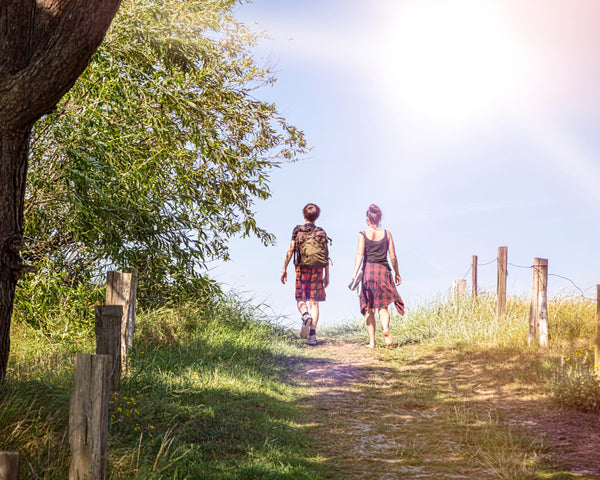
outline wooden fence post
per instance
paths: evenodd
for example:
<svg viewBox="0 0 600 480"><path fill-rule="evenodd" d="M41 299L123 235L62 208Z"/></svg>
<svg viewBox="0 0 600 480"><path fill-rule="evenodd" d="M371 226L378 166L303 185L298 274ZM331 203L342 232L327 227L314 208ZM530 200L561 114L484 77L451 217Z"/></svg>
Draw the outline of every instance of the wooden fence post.
<svg viewBox="0 0 600 480"><path fill-rule="evenodd" d="M110 396L110 373L112 365L112 358L106 355L96 355L77 353L75 364L75 376L71 399L69 421L69 439L72 455L69 473L69 480L103 480L106 474L107 460L108 414L108 407Z"/></svg>
<svg viewBox="0 0 600 480"><path fill-rule="evenodd" d="M596 373L600 377L600 285L597 285L597 305L596 316L597 318L596 335L594 352L595 354L595 360L594 364Z"/></svg>
<svg viewBox="0 0 600 480"><path fill-rule="evenodd" d="M18 480L19 462L19 452L0 451L0 480Z"/></svg>
<svg viewBox="0 0 600 480"><path fill-rule="evenodd" d="M498 247L497 264L497 304L496 313L498 318L500 318L506 314L506 294L507 272L507 246L502 246Z"/></svg>
<svg viewBox="0 0 600 480"><path fill-rule="evenodd" d="M533 262L532 283L528 343L531 344L534 340L538 341L542 345L547 345L548 339L547 291L548 269L548 259L534 258Z"/></svg>
<svg viewBox="0 0 600 480"><path fill-rule="evenodd" d="M121 326L121 359L123 371L127 371L127 354L132 345L135 326L135 299L137 288L137 270L132 273L121 273L113 271L108 271L107 276L106 305L123 305L123 320Z"/></svg>
<svg viewBox="0 0 600 480"><path fill-rule="evenodd" d="M464 297L466 290L466 280L464 279L454 279L453 282L452 290L454 299L460 298Z"/></svg>
<svg viewBox="0 0 600 480"><path fill-rule="evenodd" d="M477 293L478 287L477 280L478 282L477 275L478 258L475 254L472 257L472 297L477 297Z"/></svg>
<svg viewBox="0 0 600 480"><path fill-rule="evenodd" d="M123 305L96 305L95 310L96 355L109 355L111 358L111 384L113 393L120 391L121 367L121 328L123 313Z"/></svg>
<svg viewBox="0 0 600 480"><path fill-rule="evenodd" d="M540 268L540 287L538 304L539 308L538 320L539 340L540 345L544 346L548 346L548 302L547 298L548 278L548 259L541 259Z"/></svg>

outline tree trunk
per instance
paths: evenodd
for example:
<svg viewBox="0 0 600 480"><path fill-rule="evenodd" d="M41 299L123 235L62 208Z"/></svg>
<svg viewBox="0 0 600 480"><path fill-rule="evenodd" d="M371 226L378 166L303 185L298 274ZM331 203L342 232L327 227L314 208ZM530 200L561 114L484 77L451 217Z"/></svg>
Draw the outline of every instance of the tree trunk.
<svg viewBox="0 0 600 480"><path fill-rule="evenodd" d="M118 8L120 0L0 0L0 380L6 375L10 343L10 326L17 280L28 267L22 265L20 256L23 234L23 215L29 139L32 126L39 118L50 110L73 85L83 71L102 40Z"/></svg>
<svg viewBox="0 0 600 480"><path fill-rule="evenodd" d="M19 256L23 233L23 209L27 167L29 131L11 131L0 128L0 183L1 187L0 192L0 378L5 374L7 366L10 343L10 325L16 284L24 269Z"/></svg>

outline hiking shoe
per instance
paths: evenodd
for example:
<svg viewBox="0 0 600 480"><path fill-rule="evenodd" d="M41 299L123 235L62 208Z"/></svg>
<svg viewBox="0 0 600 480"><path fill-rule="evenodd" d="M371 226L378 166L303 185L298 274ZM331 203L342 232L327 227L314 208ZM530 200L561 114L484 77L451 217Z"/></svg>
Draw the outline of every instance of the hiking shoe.
<svg viewBox="0 0 600 480"><path fill-rule="evenodd" d="M310 329L312 325L312 317L307 313L306 313L302 315L302 324L300 332L300 337L303 338L307 338L309 335Z"/></svg>
<svg viewBox="0 0 600 480"><path fill-rule="evenodd" d="M308 345L312 346L316 346L317 344L317 342L316 335L312 334L314 335L309 335L308 340Z"/></svg>

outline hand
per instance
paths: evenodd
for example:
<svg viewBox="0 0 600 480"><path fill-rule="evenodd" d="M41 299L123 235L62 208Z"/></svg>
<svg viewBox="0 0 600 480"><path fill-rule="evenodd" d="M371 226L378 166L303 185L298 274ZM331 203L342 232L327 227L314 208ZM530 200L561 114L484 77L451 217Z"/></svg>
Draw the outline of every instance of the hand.
<svg viewBox="0 0 600 480"><path fill-rule="evenodd" d="M329 284L329 275L325 275L323 282L324 286L324 288L327 288Z"/></svg>
<svg viewBox="0 0 600 480"><path fill-rule="evenodd" d="M402 282L402 280L399 274L396 274L395 277L395 283L398 287Z"/></svg>
<svg viewBox="0 0 600 480"><path fill-rule="evenodd" d="M282 284L285 284L287 279L287 271L285 270L283 270L281 276L281 280Z"/></svg>

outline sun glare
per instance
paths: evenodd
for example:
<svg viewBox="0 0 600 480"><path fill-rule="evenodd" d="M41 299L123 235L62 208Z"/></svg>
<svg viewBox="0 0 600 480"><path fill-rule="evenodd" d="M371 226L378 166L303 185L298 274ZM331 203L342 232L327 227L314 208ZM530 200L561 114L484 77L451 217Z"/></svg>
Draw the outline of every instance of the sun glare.
<svg viewBox="0 0 600 480"><path fill-rule="evenodd" d="M512 31L503 12L493 7L491 2L462 0L454 1L439 1L415 0L411 2L403 2L395 10L385 31L379 34L379 51L376 59L384 87L381 92L388 103L390 99L405 113L434 125L459 126L495 115L513 104L518 104L527 89L532 72L532 66L525 49L516 32Z"/></svg>

